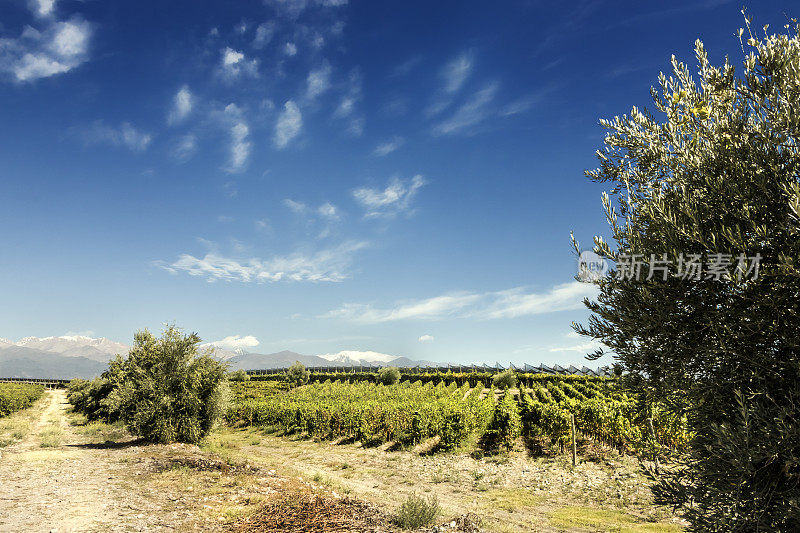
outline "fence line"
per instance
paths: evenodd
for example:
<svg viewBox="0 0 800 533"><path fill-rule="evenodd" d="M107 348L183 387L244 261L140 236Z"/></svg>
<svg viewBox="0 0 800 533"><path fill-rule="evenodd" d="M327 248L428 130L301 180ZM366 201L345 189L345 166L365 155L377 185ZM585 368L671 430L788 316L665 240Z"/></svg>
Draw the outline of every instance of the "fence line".
<svg viewBox="0 0 800 533"><path fill-rule="evenodd" d="M49 389L66 388L70 380L64 379L40 378L17 378L11 377L9 378L0 378L0 383L19 383L40 384Z"/></svg>
<svg viewBox="0 0 800 533"><path fill-rule="evenodd" d="M607 366L591 369L585 366L578 368L572 365L566 368L556 365L551 367L546 365L531 366L526 364L521 367L510 364L506 368L501 365L492 366L464 365L398 367L400 373L413 374L437 372L442 373L450 372L457 373L474 373L483 372L494 373L509 369L521 373L539 373L557 375L582 375L610 377L612 373L611 367ZM330 373L353 373L376 372L387 365L382 365L362 366L340 366L306 367L309 372ZM266 369L250 369L245 371L251 375L266 375L283 373L290 367L279 367Z"/></svg>

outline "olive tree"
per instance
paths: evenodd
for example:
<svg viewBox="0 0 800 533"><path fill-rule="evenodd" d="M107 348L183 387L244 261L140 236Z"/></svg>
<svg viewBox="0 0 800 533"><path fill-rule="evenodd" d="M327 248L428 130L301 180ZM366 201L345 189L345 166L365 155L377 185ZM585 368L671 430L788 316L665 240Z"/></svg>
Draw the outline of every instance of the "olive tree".
<svg viewBox="0 0 800 533"><path fill-rule="evenodd" d="M600 296L586 303L592 313L586 325L575 325L576 330L607 345L629 382L646 398L663 403L677 416L686 416L693 435L688 454L653 487L659 501L681 507L695 531L800 531L800 324L800 144L800 44L797 27L786 26L784 33L756 35L746 18L746 28L739 31L744 66L739 75L727 58L721 66L713 66L701 41L696 42L697 75L673 57L671 76L660 75L657 89L652 89L653 112L633 108L630 114L600 122L607 130L604 149L598 150L599 168L586 173L593 181L610 184L602 200L614 243L595 236L593 251L617 265L597 282ZM709 266L718 259L729 261L727 272L686 276L689 257ZM627 270L637 253L644 264L638 280Z"/></svg>
<svg viewBox="0 0 800 533"><path fill-rule="evenodd" d="M286 373L286 380L295 386L300 386L308 383L310 377L310 373L303 364L297 361L292 365L290 366Z"/></svg>
<svg viewBox="0 0 800 533"><path fill-rule="evenodd" d="M226 365L213 358L211 350L200 352L198 348L201 340L196 333L185 334L173 325L167 326L159 339L145 329L134 335L134 343L127 358L121 364L120 372L124 377L109 394L106 402L113 412L117 412L130 432L152 442L165 443L174 442L197 443L208 433L223 413L226 399Z"/></svg>
<svg viewBox="0 0 800 533"><path fill-rule="evenodd" d="M399 369L395 367L385 367L380 370L378 376L378 382L387 385L391 385L395 384L399 382L401 378L401 374Z"/></svg>

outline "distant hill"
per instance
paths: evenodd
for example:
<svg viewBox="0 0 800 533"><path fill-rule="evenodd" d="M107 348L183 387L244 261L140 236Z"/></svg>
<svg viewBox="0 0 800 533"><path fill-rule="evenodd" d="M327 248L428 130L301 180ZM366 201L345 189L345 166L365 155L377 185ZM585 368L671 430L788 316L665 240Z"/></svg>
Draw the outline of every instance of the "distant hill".
<svg viewBox="0 0 800 533"><path fill-rule="evenodd" d="M90 378L104 372L108 361L116 354L127 355L129 346L106 339L83 336L52 336L48 337L27 337L15 342L0 337L0 377L32 377L68 379L75 377ZM214 356L229 363L231 369L264 369L285 368L298 361L308 367L394 366L402 367L425 366L435 366L439 364L428 361L416 361L405 358L377 352L348 350L330 354L306 355L288 351L265 354L251 353L239 348L232 350L216 348Z"/></svg>
<svg viewBox="0 0 800 533"><path fill-rule="evenodd" d="M276 353L266 354L247 353L233 356L227 360L232 369L247 369L245 370L284 368L289 366L298 361L308 367L339 367L362 366L395 366L402 367L425 366L435 366L440 363L425 361L414 361L407 358L372 352L344 351L337 354L311 355L304 355L289 351L282 351Z"/></svg>
<svg viewBox="0 0 800 533"><path fill-rule="evenodd" d="M77 377L88 378L98 375L106 368L107 363L80 356L65 356L42 350L11 345L12 346L0 346L0 377L47 378L69 379Z"/></svg>
<svg viewBox="0 0 800 533"><path fill-rule="evenodd" d="M265 354L248 353L234 356L227 361L232 369L268 369L288 367L298 361L308 367L319 366L324 366L330 364L328 361L317 356L300 354L290 351L282 351L277 353Z"/></svg>
<svg viewBox="0 0 800 533"><path fill-rule="evenodd" d="M97 338L75 335L76 336L26 337L16 342L6 339L0 339L0 377L56 378L69 379L76 377L89 378L100 374L106 367L109 360L116 354L127 355L129 346L103 338Z"/></svg>

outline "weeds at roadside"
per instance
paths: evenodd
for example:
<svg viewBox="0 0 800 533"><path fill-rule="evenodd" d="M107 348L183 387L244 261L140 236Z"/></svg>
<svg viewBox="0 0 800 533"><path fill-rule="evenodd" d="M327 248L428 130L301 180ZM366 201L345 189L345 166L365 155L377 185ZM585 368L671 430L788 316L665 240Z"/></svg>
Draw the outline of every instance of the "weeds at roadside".
<svg viewBox="0 0 800 533"><path fill-rule="evenodd" d="M394 517L395 524L404 529L417 529L423 527L432 525L436 518L441 512L437 497L433 494L427 498L412 493L400 507Z"/></svg>

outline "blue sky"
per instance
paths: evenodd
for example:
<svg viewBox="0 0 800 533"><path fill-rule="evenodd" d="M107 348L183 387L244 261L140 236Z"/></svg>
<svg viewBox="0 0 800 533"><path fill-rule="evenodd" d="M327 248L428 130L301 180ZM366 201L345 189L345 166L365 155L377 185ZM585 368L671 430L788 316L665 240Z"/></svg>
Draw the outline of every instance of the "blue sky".
<svg viewBox="0 0 800 533"><path fill-rule="evenodd" d="M591 286L574 282L576 262L569 243L571 229L582 243L605 231L599 187L583 177L604 137L597 119L627 113L634 104L646 108L659 72L668 70L670 55L692 62L694 40L701 37L715 63L727 54L739 65L741 53L734 35L742 23L739 3L721 1L657 3L643 2L371 2L339 0L276 0L229 2L118 2L47 0L0 2L0 234L2 238L0 336L14 338L82 332L129 343L135 330L171 321L223 346L265 353L286 349L314 355L359 349L438 361L583 364L588 342L571 334L570 323L587 319L579 300L593 292ZM768 23L778 30L793 11L790 2L749 2L756 28Z"/></svg>

